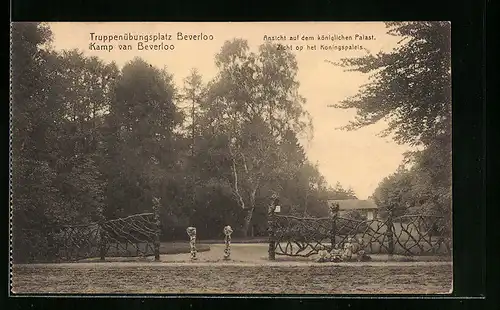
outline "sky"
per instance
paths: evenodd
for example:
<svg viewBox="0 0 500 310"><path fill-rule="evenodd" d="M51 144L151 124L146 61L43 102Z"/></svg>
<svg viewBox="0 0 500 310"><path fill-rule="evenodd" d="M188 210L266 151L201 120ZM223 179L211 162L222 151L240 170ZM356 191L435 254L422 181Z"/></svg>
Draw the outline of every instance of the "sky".
<svg viewBox="0 0 500 310"><path fill-rule="evenodd" d="M376 53L393 49L400 38L387 35L384 23L368 22L234 23L120 23L98 22L94 23L49 23L53 33L53 48L60 50L78 49L90 56L97 56L105 62L113 61L120 67L138 56L155 66L166 69L173 75L177 86L181 88L183 79L196 67L207 83L217 72L214 59L225 41L237 38L246 39L254 52L268 38L282 36L285 40L275 41L289 47L295 52L299 70L297 78L300 84L299 92L306 100L305 108L311 115L314 128L313 140L302 142L309 160L317 165L328 183L333 186L339 181L344 188L352 187L359 199L365 199L371 195L381 180L395 171L403 159L403 153L410 148L398 145L389 138L383 138L378 135L387 125L384 121L355 131L344 131L337 128L349 123L357 113L353 110L344 110L328 107L358 93L359 87L368 82L368 76L358 72L348 72L325 61L335 62L342 58ZM174 46L174 50L139 50L136 40L104 42L102 36L127 35L126 34L160 36L171 39L144 43L144 45L159 44ZM179 32L181 36L191 35L206 36L213 40L179 40ZM112 50L95 50L102 45L113 46ZM119 45L132 45L132 50L120 50ZM321 35L329 40L319 40ZM340 49L343 45L352 49ZM332 49L324 48L333 45Z"/></svg>

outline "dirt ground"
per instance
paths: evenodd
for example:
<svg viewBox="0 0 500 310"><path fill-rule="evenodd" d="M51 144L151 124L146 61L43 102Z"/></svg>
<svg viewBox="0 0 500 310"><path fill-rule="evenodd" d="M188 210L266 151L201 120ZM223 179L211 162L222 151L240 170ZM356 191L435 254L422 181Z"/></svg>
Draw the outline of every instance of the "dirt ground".
<svg viewBox="0 0 500 310"><path fill-rule="evenodd" d="M198 253L198 261L191 262L188 254L162 255L160 262L152 262L150 257L141 261L127 262L111 259L107 262L98 262L88 261L79 263L14 265L12 272L12 292L17 293L65 293L74 294L97 293L157 293L172 294L195 293L231 293L312 294L337 294L341 293L368 294L400 293L411 294L448 293L452 286L452 262L432 261L425 258L410 262L397 261L397 257L388 262L386 257L374 257L374 261L359 263L315 263L311 259L293 259L286 257L277 257L277 261L273 262L266 260L267 248L266 244L232 244L231 261L222 261L223 245L210 245L210 251Z"/></svg>

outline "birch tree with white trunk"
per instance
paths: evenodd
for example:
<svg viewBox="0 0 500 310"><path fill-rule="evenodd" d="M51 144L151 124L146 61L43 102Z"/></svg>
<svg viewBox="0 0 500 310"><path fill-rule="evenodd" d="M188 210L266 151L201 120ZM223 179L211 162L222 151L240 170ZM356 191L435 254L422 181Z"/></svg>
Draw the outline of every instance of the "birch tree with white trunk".
<svg viewBox="0 0 500 310"><path fill-rule="evenodd" d="M219 70L218 74L209 85L206 101L202 106L206 126L216 133L227 138L227 155L231 165L231 176L230 181L235 199L240 207L246 211L242 229L243 235L247 234L256 205L257 196L280 191L278 177L292 177L300 167L286 165L288 154L282 150L281 145L286 135L292 132L298 135L312 132L310 118L303 106L306 100L298 94L297 63L292 53L280 51L273 44L265 44L260 46L257 53L251 52L246 40L235 39L225 43L216 58L216 64Z"/></svg>

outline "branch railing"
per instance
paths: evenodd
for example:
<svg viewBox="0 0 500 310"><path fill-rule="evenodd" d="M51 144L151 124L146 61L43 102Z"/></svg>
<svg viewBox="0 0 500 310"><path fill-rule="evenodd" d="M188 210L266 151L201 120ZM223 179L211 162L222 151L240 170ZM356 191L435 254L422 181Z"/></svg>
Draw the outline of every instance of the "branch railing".
<svg viewBox="0 0 500 310"><path fill-rule="evenodd" d="M449 223L444 216L432 215L406 215L395 217L389 214L385 219L360 220L342 217L336 211L329 217L320 218L300 217L288 215L280 215L270 212L268 216L269 242L269 259L274 260L277 255L308 257L317 253L322 249L341 248L350 238L358 244L357 249L369 254L397 254L410 256L425 255L451 255L452 245Z"/></svg>
<svg viewBox="0 0 500 310"><path fill-rule="evenodd" d="M16 237L17 241L13 245L14 259L18 261L34 262L39 261L46 262L69 261L75 261L87 258L99 258L104 261L106 257L119 256L136 256L143 257L155 255L155 260L159 260L159 240L160 231L159 222L154 213L141 213L121 218L94 223L79 225L67 225L34 230L25 229L21 231L22 235Z"/></svg>

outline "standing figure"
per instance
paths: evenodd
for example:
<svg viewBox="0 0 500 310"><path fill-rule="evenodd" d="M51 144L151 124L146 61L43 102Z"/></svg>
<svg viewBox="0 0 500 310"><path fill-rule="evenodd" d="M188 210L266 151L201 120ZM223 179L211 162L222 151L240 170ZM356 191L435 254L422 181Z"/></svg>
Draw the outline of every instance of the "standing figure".
<svg viewBox="0 0 500 310"><path fill-rule="evenodd" d="M350 236L344 244L342 256L342 260L347 261L351 259L352 257L352 247L353 249L352 239Z"/></svg>
<svg viewBox="0 0 500 310"><path fill-rule="evenodd" d="M194 227L188 227L186 231L188 235L190 238L190 248L191 260L195 260L197 259L196 240L196 228Z"/></svg>
<svg viewBox="0 0 500 310"><path fill-rule="evenodd" d="M319 259L318 257L318 262L325 262L329 261L330 257L330 255L329 253L324 246L320 246L318 253Z"/></svg>
<svg viewBox="0 0 500 310"><path fill-rule="evenodd" d="M231 235L233 231L231 227L231 226L228 225L224 227L224 231L225 237L224 239L225 243L224 256L224 260L229 260L230 258L231 251L230 249L231 239Z"/></svg>
<svg viewBox="0 0 500 310"><path fill-rule="evenodd" d="M340 247L336 243L330 253L331 261L334 262L340 262L342 259L342 250L338 248Z"/></svg>
<svg viewBox="0 0 500 310"><path fill-rule="evenodd" d="M362 262L365 256L365 251L364 240L360 237L358 240L357 250L356 252L357 256L357 260Z"/></svg>

